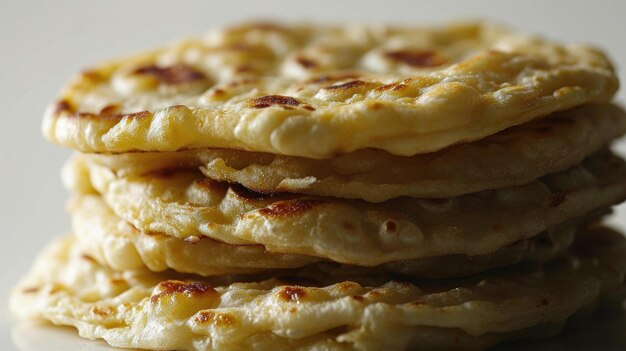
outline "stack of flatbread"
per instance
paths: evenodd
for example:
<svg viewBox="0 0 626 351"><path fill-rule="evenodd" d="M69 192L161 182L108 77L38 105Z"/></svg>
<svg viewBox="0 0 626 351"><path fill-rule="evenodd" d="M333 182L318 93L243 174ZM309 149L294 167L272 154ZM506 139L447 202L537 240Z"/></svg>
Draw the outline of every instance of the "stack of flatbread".
<svg viewBox="0 0 626 351"><path fill-rule="evenodd" d="M560 331L566 321L623 286L626 269L626 239L598 223L601 217L626 198L626 162L609 151L609 144L626 131L626 112L610 102L619 85L612 66L603 53L589 47L557 43L491 24L473 23L434 27L287 25L255 23L218 30L150 52L106 63L78 75L47 110L42 131L50 141L78 150L63 169L63 180L72 194L69 204L74 233L50 244L14 292L11 306L17 315L76 327L83 338L102 338L113 346L161 350L418 350L485 349L503 341L547 337Z"/></svg>

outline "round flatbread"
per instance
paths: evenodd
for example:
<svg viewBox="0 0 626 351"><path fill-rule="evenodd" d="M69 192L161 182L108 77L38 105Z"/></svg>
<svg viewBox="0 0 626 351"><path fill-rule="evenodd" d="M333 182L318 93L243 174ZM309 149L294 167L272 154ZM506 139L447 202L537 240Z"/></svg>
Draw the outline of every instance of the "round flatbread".
<svg viewBox="0 0 626 351"><path fill-rule="evenodd" d="M376 275L344 276L328 272L305 270L256 282L233 277L202 279L172 274L157 274L146 271L117 272L100 265L83 253L71 239L58 240L40 256L32 270L14 291L10 302L12 311L22 318L36 318L76 327L84 338L102 338L115 347L151 349L202 350L274 350L283 349L306 350L392 350L415 349L425 350L484 349L499 342L511 339L545 337L559 331L562 322L609 291L622 286L626 269L626 241L622 235L605 229L595 229L584 235L567 256L545 265L524 266L457 281L421 282Z"/></svg>
<svg viewBox="0 0 626 351"><path fill-rule="evenodd" d="M200 168L206 176L215 180L236 183L260 193L288 192L380 202L402 196L425 198L448 198L476 192L526 184L545 175L562 171L579 163L586 157L602 148L626 131L626 116L623 110L614 105L589 105L555 114L548 118L514 127L475 142L445 149L438 152L407 157L397 156L378 150L364 150L321 160L226 149L197 149L163 153L149 152L99 156L93 159L122 174L142 174L166 170Z"/></svg>
<svg viewBox="0 0 626 351"><path fill-rule="evenodd" d="M263 195L238 186L211 181L197 171L177 171L128 176L122 176L103 166L89 161L88 155L77 156L67 166L65 180L70 190L91 192L95 189L117 215L146 233L164 234L179 238L205 236L235 245L261 244L270 252L304 254L348 264L372 266L394 261L453 254L480 255L489 253L520 240L532 237L553 226L615 204L626 198L626 164L620 159L605 151L589 158L582 164L564 172L553 174L523 186L483 192L447 199L427 200L411 198L400 198L377 204L361 201L288 194Z"/></svg>
<svg viewBox="0 0 626 351"><path fill-rule="evenodd" d="M217 30L202 38L186 40L162 49L102 64L77 76L46 112L43 130L49 140L86 152L172 151L203 147L230 148L312 158L327 158L337 154L372 148L403 156L436 151L455 144L477 140L512 126L586 103L609 101L619 86L613 67L603 53L589 47L557 43L535 36L520 34L500 26L481 22L433 28L413 27L292 25L248 25Z"/></svg>
<svg viewBox="0 0 626 351"><path fill-rule="evenodd" d="M194 240L186 240L160 234L146 234L136 229L113 213L99 196L91 195L77 195L72 200L69 207L72 218L73 230L81 250L102 264L117 270L129 270L145 268L158 272L173 269L179 272L199 274L205 276L229 274L246 274L270 270L289 268L298 268L314 262L325 267L340 267L310 256L287 254L277 254L268 252L260 245L230 245L205 237ZM430 278L446 278L466 276L496 268L508 266L520 262L546 262L566 251L575 238L579 225L586 221L574 221L552 228L530 239L522 240L489 254L476 256L456 255L449 255L385 263L380 266L363 268L362 274L369 274L385 272L394 272L406 275ZM359 267L353 266L341 267L349 272L359 272Z"/></svg>

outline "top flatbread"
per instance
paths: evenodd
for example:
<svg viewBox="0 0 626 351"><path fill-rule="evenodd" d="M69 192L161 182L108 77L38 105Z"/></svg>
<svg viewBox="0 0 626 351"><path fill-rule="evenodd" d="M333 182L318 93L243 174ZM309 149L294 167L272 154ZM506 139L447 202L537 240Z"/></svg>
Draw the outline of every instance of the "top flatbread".
<svg viewBox="0 0 626 351"><path fill-rule="evenodd" d="M402 156L433 152L454 144L476 140L513 126L585 103L609 101L619 85L611 64L601 52L587 47L554 43L537 37L519 34L493 24L475 23L434 28L405 27L292 25L254 24L214 31L202 38L185 40L166 48L103 64L76 77L47 111L43 128L48 139L84 152L170 151L204 147L230 148L312 158L323 158L367 148L379 149Z"/></svg>

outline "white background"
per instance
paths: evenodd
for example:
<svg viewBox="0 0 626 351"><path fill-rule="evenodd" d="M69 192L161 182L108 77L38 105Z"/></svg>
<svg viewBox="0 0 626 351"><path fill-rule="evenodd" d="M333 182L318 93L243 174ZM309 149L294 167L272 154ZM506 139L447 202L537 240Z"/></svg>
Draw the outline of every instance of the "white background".
<svg viewBox="0 0 626 351"><path fill-rule="evenodd" d="M248 19L320 20L330 22L426 23L464 19L484 18L506 23L525 31L541 33L559 40L592 43L609 51L618 67L626 66L626 1L586 1L562 0L558 1L502 0L446 1L442 0L418 1L385 0L371 1L324 0L296 1L188 1L182 0L160 1L16 1L0 0L0 236L0 314L2 329L0 333L0 350L10 350L8 313L6 303L9 288L28 268L36 252L51 238L68 230L69 224L64 211L65 192L60 185L59 170L69 151L46 143L40 135L40 123L43 110L72 74L94 63L130 52L149 48L188 35L198 34L213 26ZM619 221L626 224L626 208L619 215ZM626 92L622 91L618 97L625 102ZM624 71L620 69L620 77L626 82Z"/></svg>

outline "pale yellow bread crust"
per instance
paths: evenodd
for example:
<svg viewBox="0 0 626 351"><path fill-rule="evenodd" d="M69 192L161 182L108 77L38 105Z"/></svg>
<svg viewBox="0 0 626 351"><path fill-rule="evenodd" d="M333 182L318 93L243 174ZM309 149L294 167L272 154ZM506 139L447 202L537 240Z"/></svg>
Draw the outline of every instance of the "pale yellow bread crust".
<svg viewBox="0 0 626 351"><path fill-rule="evenodd" d="M159 50L102 64L76 77L46 112L42 131L49 140L85 152L121 153L132 151L172 151L203 147L228 148L312 158L325 158L362 149L372 148L403 156L432 152L457 144L480 139L512 126L586 103L610 101L619 86L612 64L599 50L579 45L561 44L487 23L471 23L438 27L334 26L314 25L247 25L216 30L201 39L189 39Z"/></svg>
<svg viewBox="0 0 626 351"><path fill-rule="evenodd" d="M207 276L230 274L252 274L264 271L291 268L297 268L314 263L328 268L339 266L312 256L285 254L278 254L267 252L262 245L232 245L220 242L204 237L188 240L180 239L161 234L146 234L136 229L113 213L97 195L77 195L72 200L69 207L72 219L72 227L80 249L102 264L117 270L148 269L159 272L171 269L184 273L191 273ZM376 267L360 268L356 266L347 266L340 268L350 272L361 272L361 274L380 274L386 272L394 272L406 275L430 278L446 278L467 276L492 269L503 267L522 262L546 262L564 253L574 240L579 228L587 220L579 220L554 227L532 238L516 242L489 254L477 256L451 255L393 262Z"/></svg>

